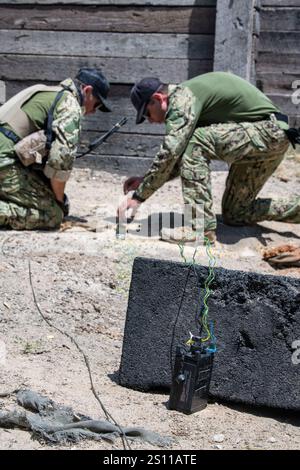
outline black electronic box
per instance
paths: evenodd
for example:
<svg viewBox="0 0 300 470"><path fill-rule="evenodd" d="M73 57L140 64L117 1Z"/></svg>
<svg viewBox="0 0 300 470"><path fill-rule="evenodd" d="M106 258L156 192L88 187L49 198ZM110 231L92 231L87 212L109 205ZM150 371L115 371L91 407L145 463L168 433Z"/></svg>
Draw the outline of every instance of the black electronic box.
<svg viewBox="0 0 300 470"><path fill-rule="evenodd" d="M214 354L205 350L204 348L191 347L187 353L182 347L178 346L176 350L175 364L169 401L169 409L180 411L184 413L189 414L202 410L207 406L207 401L212 369Z"/></svg>

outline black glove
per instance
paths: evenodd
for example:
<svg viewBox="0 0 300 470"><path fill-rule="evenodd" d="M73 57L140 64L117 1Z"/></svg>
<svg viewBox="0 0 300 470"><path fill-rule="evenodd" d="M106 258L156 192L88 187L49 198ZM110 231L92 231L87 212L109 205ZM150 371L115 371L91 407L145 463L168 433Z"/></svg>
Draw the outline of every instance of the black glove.
<svg viewBox="0 0 300 470"><path fill-rule="evenodd" d="M294 149L296 148L296 144L299 145L300 145L300 128L296 129L297 128L289 128L289 129L284 131L286 134L288 138Z"/></svg>
<svg viewBox="0 0 300 470"><path fill-rule="evenodd" d="M58 202L59 205L63 212L64 216L65 217L69 215L70 207L69 199L68 198L66 194L64 194L63 202Z"/></svg>

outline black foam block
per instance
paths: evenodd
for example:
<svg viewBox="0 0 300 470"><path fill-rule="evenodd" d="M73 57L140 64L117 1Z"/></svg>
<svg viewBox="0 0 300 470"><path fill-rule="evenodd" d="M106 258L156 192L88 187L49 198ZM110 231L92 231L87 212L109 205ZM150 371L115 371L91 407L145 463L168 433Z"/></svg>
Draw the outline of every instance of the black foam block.
<svg viewBox="0 0 300 470"><path fill-rule="evenodd" d="M209 319L214 321L217 345L210 388L211 397L249 404L300 410L300 369L295 342L300 339L300 280L292 278L258 274L217 268L209 302ZM133 267L119 377L120 385L144 391L170 387L176 345L186 341L190 331L194 334L198 333L195 317L202 304L204 282L209 270L201 266L191 267L186 264L142 258L136 258Z"/></svg>

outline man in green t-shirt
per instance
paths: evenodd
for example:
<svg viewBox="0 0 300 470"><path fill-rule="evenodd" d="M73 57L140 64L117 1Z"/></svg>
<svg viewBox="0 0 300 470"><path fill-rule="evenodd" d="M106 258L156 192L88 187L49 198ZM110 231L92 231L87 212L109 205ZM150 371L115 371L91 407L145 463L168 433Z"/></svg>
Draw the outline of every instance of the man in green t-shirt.
<svg viewBox="0 0 300 470"><path fill-rule="evenodd" d="M119 208L119 216L123 217L127 208L136 211L138 207L166 182L177 176L181 176L184 203L192 206L193 219L191 228L163 229L161 235L162 240L180 242L196 240L197 230L202 226L205 235L214 242L217 222L212 205L211 183L209 163L213 159L225 161L231 165L222 202L223 218L226 224L237 225L251 224L265 220L272 220L296 223L300 223L300 198L295 196L283 199L265 199L257 198L257 194L282 160L289 145L289 140L285 132L288 128L288 120L268 98L254 86L241 78L229 73L213 72L198 76L179 85L163 85L157 78L145 78L134 86L131 92L131 100L137 111L137 125L147 119L151 123L166 123L166 136L151 166L144 177L131 177L124 183L124 192L135 191L126 197ZM200 220L202 216L197 210L203 208L204 227Z"/></svg>
<svg viewBox="0 0 300 470"><path fill-rule="evenodd" d="M7 227L17 230L28 229L50 229L59 227L64 215L67 215L69 206L65 191L66 183L70 175L76 155L81 125L82 116L94 113L98 109L105 112L111 111L106 101L109 90L109 83L100 70L86 67L79 70L75 80L67 79L60 83L59 87L49 87L42 85L36 85L24 90L12 98L0 108L0 227ZM22 143L30 141L32 135L41 130L45 130L49 141L49 151L41 165L32 164L24 166L24 160L17 158L17 146Z"/></svg>

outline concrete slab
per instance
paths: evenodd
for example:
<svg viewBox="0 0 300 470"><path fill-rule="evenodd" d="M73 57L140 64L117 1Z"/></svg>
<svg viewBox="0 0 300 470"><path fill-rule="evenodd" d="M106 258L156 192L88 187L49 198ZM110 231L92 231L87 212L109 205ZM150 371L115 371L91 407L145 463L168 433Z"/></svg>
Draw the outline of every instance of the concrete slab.
<svg viewBox="0 0 300 470"><path fill-rule="evenodd" d="M300 280L281 276L274 276L216 268L212 294L209 300L210 319L214 321L218 349L215 358L210 390L211 397L254 405L300 410L300 366L296 349L300 339ZM171 382L171 366L177 344L188 339L190 331L197 335L195 316L199 309L203 295L203 286L208 272L206 267L198 266L194 269L185 264L144 258L136 258L134 263L129 298L119 379L121 385L143 391L169 387Z"/></svg>

